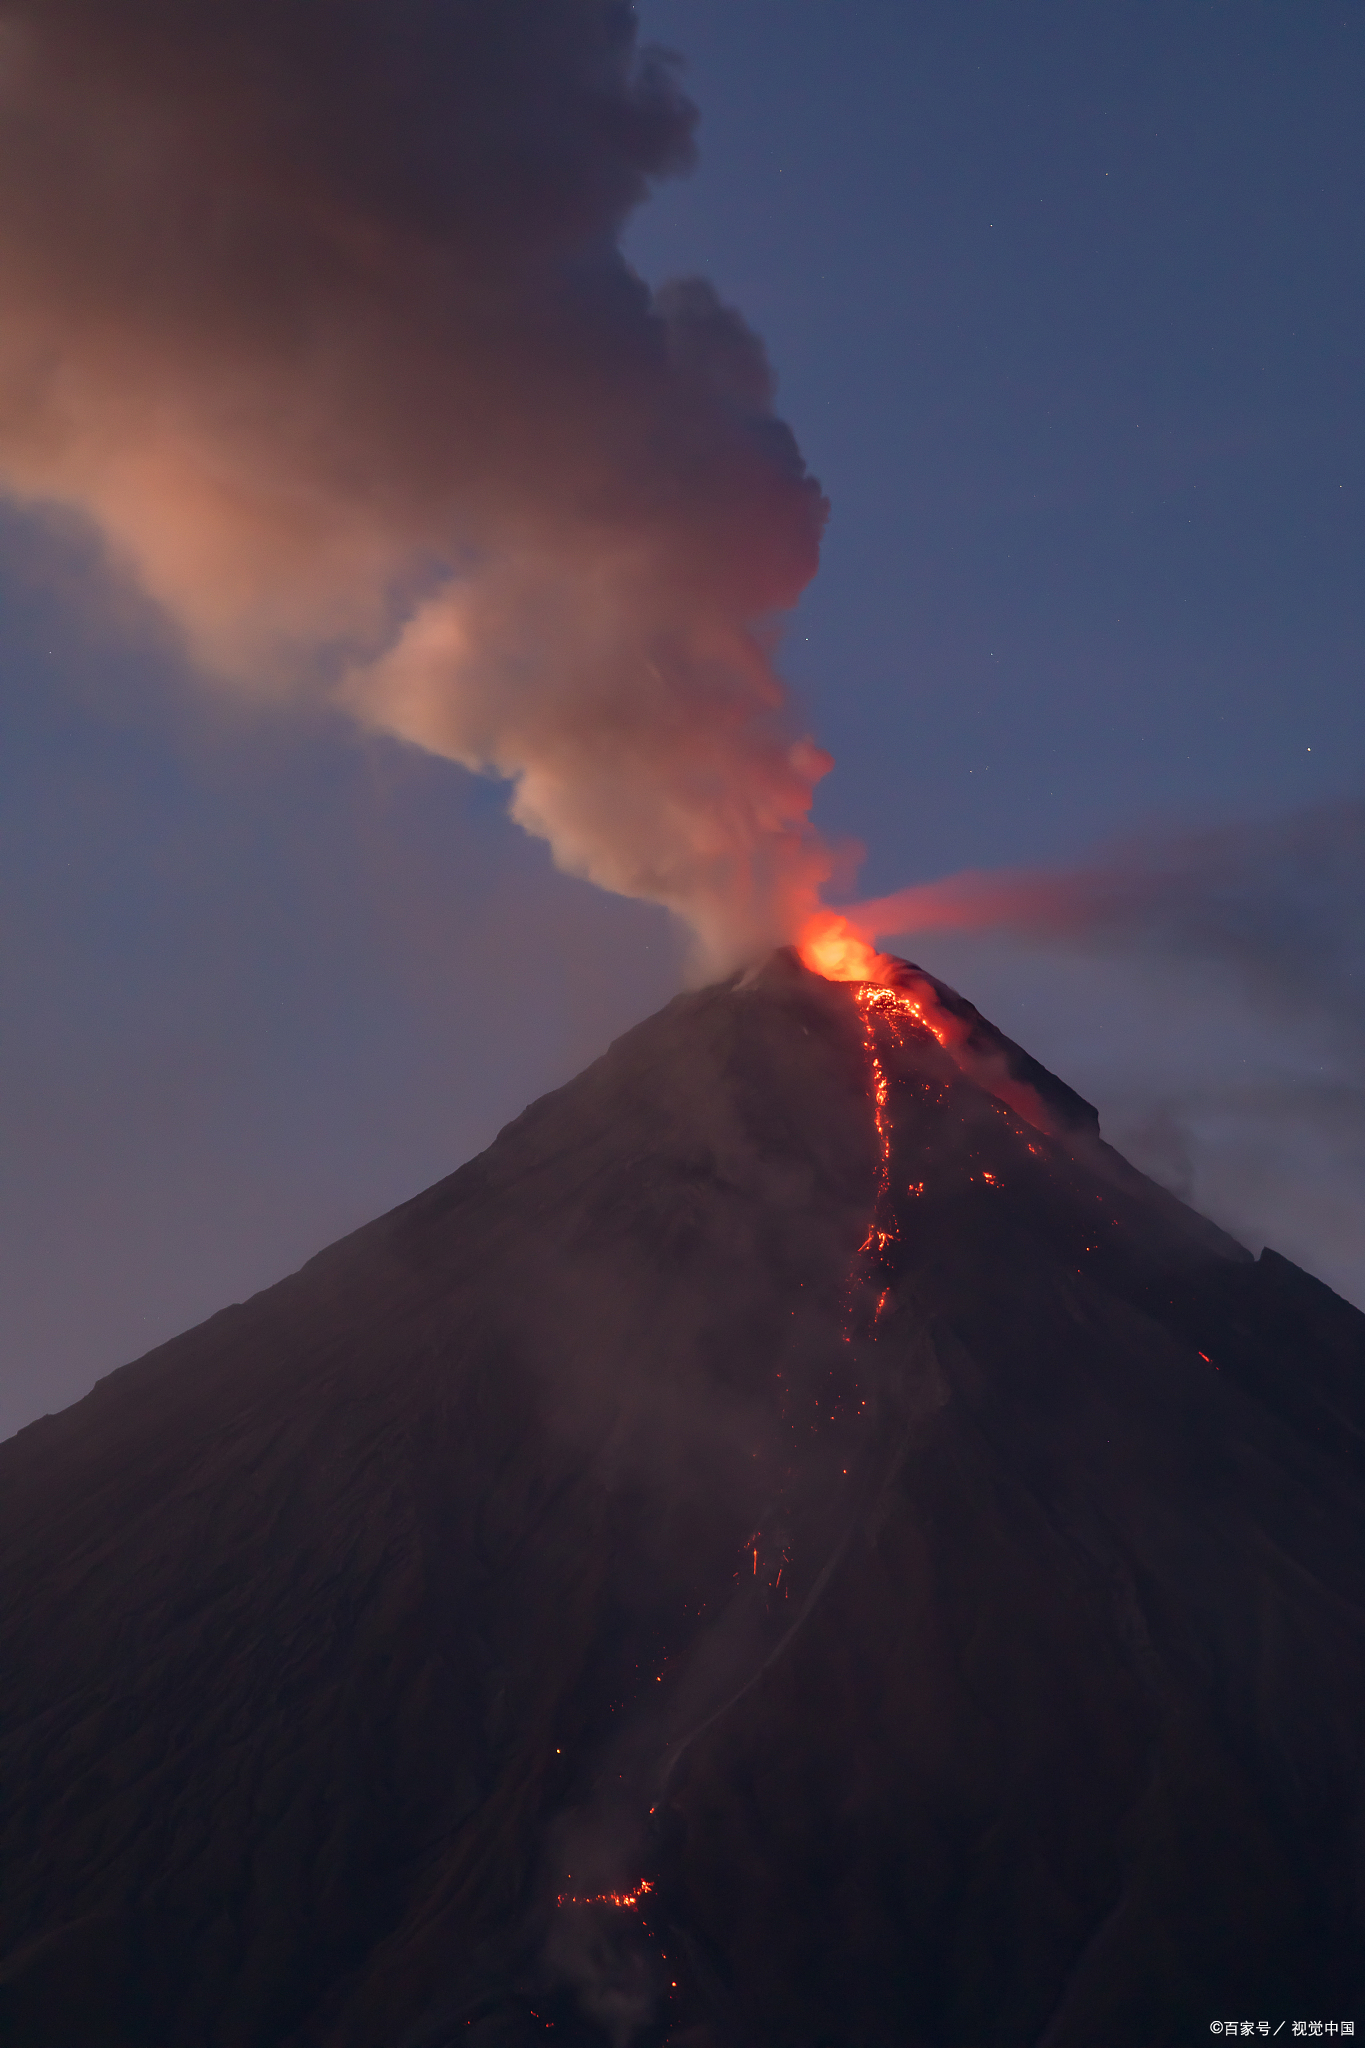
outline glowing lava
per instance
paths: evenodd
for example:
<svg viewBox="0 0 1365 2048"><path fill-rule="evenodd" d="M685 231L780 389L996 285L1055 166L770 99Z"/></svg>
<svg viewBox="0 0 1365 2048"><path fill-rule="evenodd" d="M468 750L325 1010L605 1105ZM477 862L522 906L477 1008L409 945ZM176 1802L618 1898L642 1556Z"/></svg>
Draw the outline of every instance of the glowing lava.
<svg viewBox="0 0 1365 2048"><path fill-rule="evenodd" d="M874 1126L878 1147L878 1167L872 1218L858 1256L866 1255L878 1276L884 1280L888 1271L888 1249L900 1235L894 1211L886 1216L891 1179L892 1125L890 1111L890 1081L878 1032L880 1027L898 1051L905 1045L904 1026L930 1031L940 1044L947 1044L948 1032L918 995L874 981L860 981L853 994L862 1023L864 1045L868 1062ZM880 1288L873 1317L874 1328L880 1319L891 1290L885 1284Z"/></svg>
<svg viewBox="0 0 1365 2048"><path fill-rule="evenodd" d="M878 1134L884 1145L885 1078L877 1054L873 1020L890 1019L898 1046L903 1044L900 1025L910 1022L930 1032L966 1076L1039 1131L1051 1135L1055 1128L1046 1106L1035 1088L1014 1074L1002 1052L974 1043L971 1022L942 1004L932 983L905 962L876 950L867 936L867 927L838 912L822 909L805 921L796 946L805 967L829 981L853 984L873 1071L873 1091L878 1107Z"/></svg>
<svg viewBox="0 0 1365 2048"><path fill-rule="evenodd" d="M568 1894L559 1895L556 1901L557 1907L576 1906L608 1905L619 1909L639 1912L641 1899L655 1888L652 1880L641 1880L632 1890L580 1896Z"/></svg>
<svg viewBox="0 0 1365 2048"><path fill-rule="evenodd" d="M878 1292L872 1319L874 1330L890 1297L888 1249L900 1235L895 1215L886 1213L891 1177L892 1130L890 1108L891 1086L885 1056L888 1038L893 1049L904 1049L906 1026L930 1033L943 1048L953 1051L967 1035L966 1027L941 1006L929 981L916 978L904 963L877 951L861 929L836 911L820 910L807 921L798 939L798 951L805 967L828 980L853 984L853 999L861 1020L878 1150L878 1165L872 1219L857 1256L868 1259ZM922 1182L912 1192L922 1192Z"/></svg>
<svg viewBox="0 0 1365 2048"><path fill-rule="evenodd" d="M884 981L887 969L893 964L888 956L880 954L847 918L832 911L822 910L808 920L798 939L798 951L807 968L829 980L875 983Z"/></svg>
<svg viewBox="0 0 1365 2048"><path fill-rule="evenodd" d="M910 1022L930 1031L942 1046L950 1047L965 1035L964 1027L940 1006L927 980L910 987L911 973L902 962L875 949L861 930L839 913L823 909L810 918L801 931L797 948L804 965L827 980L857 984L856 999L868 1033L871 1015ZM895 1033L898 1046L902 1041L898 1027Z"/></svg>

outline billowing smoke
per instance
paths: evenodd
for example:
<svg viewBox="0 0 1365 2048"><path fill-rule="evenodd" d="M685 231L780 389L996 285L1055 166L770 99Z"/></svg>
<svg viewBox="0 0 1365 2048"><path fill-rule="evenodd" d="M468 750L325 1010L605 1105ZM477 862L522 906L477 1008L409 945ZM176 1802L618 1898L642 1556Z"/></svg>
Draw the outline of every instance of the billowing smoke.
<svg viewBox="0 0 1365 2048"><path fill-rule="evenodd" d="M169 615L200 670L255 693L324 696L379 728L514 784L512 812L567 869L686 917L714 968L793 931L827 871L808 807L827 760L795 730L771 658L775 622L812 575L826 506L773 402L773 380L760 342L703 281L685 281L653 296L618 253L619 228L655 180L688 167L695 119L667 55L638 47L631 7L607 0L0 0L0 485L21 501L74 508L94 523L115 562Z"/></svg>

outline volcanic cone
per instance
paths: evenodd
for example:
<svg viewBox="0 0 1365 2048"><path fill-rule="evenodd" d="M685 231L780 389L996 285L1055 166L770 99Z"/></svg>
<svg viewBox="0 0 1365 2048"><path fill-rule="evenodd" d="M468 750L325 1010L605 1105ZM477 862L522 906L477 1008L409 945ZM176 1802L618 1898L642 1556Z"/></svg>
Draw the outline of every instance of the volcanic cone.
<svg viewBox="0 0 1365 2048"><path fill-rule="evenodd" d="M1362 1970L1360 1786L1365 1708L1365 1317L1271 1251L1256 1258L1106 1148L1090 1108L933 978L907 967L880 985L827 982L780 953L759 972L677 999L444 1182L316 1257L296 1275L134 1363L0 1448L0 2017L23 2048L515 2048L540 2040L611 2048L1146 2048L1208 2037L1211 2021L1358 2015Z"/></svg>

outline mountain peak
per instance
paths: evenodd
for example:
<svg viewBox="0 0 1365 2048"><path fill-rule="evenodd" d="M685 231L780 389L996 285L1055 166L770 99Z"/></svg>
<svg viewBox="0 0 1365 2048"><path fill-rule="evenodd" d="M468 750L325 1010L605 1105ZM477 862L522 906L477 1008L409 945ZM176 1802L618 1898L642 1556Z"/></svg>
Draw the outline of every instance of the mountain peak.
<svg viewBox="0 0 1365 2048"><path fill-rule="evenodd" d="M1136 1172L1100 1140L1094 1111L944 985L906 961L879 984L829 983L783 952L744 977L678 997L444 1181L0 1447L0 1724L6 1728L0 2017L29 2045L419 2048L559 2039L588 2048L1010 2043L1149 2048L1229 2010L1349 2009L1360 1983L1354 1806L1365 1677L1365 1318L1269 1252L1259 1260Z"/></svg>

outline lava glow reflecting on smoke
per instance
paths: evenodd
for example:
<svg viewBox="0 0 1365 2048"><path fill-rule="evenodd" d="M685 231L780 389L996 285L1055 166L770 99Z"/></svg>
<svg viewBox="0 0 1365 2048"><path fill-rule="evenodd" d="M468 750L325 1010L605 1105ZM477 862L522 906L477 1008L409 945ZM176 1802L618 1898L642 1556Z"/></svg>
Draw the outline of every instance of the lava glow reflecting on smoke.
<svg viewBox="0 0 1365 2048"><path fill-rule="evenodd" d="M857 1002L868 1029L870 1015L911 1022L931 1032L941 1045L949 1048L962 1034L961 1026L940 1007L927 980L912 992L904 984L908 972L901 962L876 950L861 931L843 915L825 909L806 922L796 948L806 968L827 980L857 984Z"/></svg>
<svg viewBox="0 0 1365 2048"><path fill-rule="evenodd" d="M889 957L879 953L847 918L832 911L823 910L808 920L798 939L798 951L807 968L829 980L873 983L882 982L891 963Z"/></svg>

